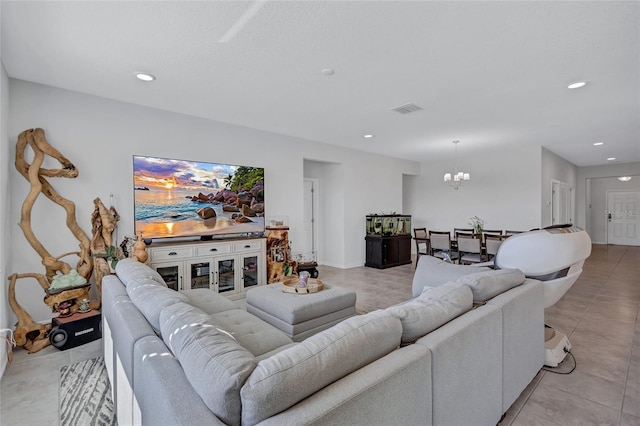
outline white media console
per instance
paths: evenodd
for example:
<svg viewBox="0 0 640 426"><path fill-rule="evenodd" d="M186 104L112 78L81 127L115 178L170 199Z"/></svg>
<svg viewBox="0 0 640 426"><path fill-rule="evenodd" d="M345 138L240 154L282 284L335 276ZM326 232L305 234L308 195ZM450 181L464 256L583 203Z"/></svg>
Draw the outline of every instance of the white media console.
<svg viewBox="0 0 640 426"><path fill-rule="evenodd" d="M195 241L164 243L154 243L147 247L149 265L161 275L169 287L175 290L182 290L200 288L207 288L227 296L231 299L243 297L245 291L254 286L266 284L266 239L262 237L204 241Z"/></svg>

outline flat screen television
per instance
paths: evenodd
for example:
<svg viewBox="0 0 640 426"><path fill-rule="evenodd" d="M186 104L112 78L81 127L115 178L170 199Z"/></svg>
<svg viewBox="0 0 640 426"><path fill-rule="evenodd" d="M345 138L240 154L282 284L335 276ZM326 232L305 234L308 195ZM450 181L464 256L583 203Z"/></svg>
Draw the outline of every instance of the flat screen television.
<svg viewBox="0 0 640 426"><path fill-rule="evenodd" d="M143 239L155 239L177 237L199 237L203 239L248 234L256 235L265 231L264 208L264 168L206 162L171 159L135 155L133 159L135 234L142 233Z"/></svg>

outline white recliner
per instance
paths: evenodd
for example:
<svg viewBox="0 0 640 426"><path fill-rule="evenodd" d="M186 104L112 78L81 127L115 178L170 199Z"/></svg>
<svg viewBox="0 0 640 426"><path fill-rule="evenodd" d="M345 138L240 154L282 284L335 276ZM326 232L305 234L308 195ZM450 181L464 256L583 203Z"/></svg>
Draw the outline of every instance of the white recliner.
<svg viewBox="0 0 640 426"><path fill-rule="evenodd" d="M518 268L528 277L542 281L544 285L544 295L545 309L557 303L576 281L582 272L584 262L591 252L591 240L587 233L580 228L569 225L559 225L540 230L517 234L506 239L501 245L495 258L495 265L499 268ZM571 349L568 337L545 324L545 365L556 368Z"/></svg>
<svg viewBox="0 0 640 426"><path fill-rule="evenodd" d="M503 241L495 258L495 265L499 268L513 268L520 269L526 277L541 280L544 284L545 308L552 306L569 290L582 272L582 266L591 253L591 240L587 233L582 229L572 226L558 226L535 231L531 231L514 235Z"/></svg>

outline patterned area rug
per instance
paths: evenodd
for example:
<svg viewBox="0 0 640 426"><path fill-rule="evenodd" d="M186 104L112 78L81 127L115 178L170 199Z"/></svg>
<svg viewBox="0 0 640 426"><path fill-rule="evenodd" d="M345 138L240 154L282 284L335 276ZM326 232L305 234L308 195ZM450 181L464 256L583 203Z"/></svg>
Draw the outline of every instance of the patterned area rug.
<svg viewBox="0 0 640 426"><path fill-rule="evenodd" d="M60 426L78 426L93 425L106 426L117 425L108 377L102 356L92 359L76 363L69 366L62 367L60 371Z"/></svg>

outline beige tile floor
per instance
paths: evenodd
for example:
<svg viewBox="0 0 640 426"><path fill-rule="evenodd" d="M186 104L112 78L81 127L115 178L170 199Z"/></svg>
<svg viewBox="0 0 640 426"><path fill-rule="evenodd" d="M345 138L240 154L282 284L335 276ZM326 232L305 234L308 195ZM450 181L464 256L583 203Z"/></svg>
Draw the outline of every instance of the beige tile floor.
<svg viewBox="0 0 640 426"><path fill-rule="evenodd" d="M570 376L541 371L507 413L500 425L640 425L640 324L638 317L640 302L640 247L594 245L591 257L587 260L583 274L561 301L545 312L546 322L569 335L577 363L576 369ZM49 347L36 354L28 355L23 349L16 350L12 364L8 366L1 383L0 402L0 425L58 425L58 379L60 367L101 355L101 340L66 351L62 351ZM357 309L366 312L386 307L411 298L411 284L414 270L412 264L383 270L361 267L343 270L324 266L320 267L320 279L354 289L357 294ZM566 369L572 365L561 365L559 369Z"/></svg>
<svg viewBox="0 0 640 426"><path fill-rule="evenodd" d="M12 364L7 367L1 381L0 402L0 426L53 426L59 424L59 379L61 367L88 359L94 358L102 354L102 339L92 342L66 351L62 351L50 346L34 354L29 354L24 350L19 348L15 351Z"/></svg>

